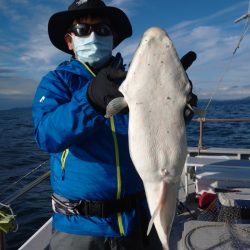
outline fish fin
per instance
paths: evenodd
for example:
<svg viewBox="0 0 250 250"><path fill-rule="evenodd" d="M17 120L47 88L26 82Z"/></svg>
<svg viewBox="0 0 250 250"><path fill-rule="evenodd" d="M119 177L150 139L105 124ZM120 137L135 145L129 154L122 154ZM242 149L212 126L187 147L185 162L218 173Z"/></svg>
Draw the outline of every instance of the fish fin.
<svg viewBox="0 0 250 250"><path fill-rule="evenodd" d="M194 107L196 106L192 106L189 104L186 105L190 108L188 109L191 109L194 113L194 114L198 116L200 118L205 118L206 114L206 110L200 108Z"/></svg>
<svg viewBox="0 0 250 250"><path fill-rule="evenodd" d="M161 216L161 211L164 206L166 198L167 192L167 184L164 182L162 182L161 186L159 192L160 190L160 199L158 205L153 213L153 214L150 221L148 227L147 234L148 236L151 230L155 219L157 215Z"/></svg>
<svg viewBox="0 0 250 250"><path fill-rule="evenodd" d="M106 111L105 118L109 118L113 116L114 115L115 115L128 106L127 102L126 102L124 97L118 97L116 98L109 102L109 103L106 108Z"/></svg>
<svg viewBox="0 0 250 250"><path fill-rule="evenodd" d="M147 235L148 235L154 223L158 236L162 243L164 249L168 249L169 243L169 237L173 220L174 218L176 202L177 188L177 183L168 183L164 181L160 183L148 185L145 185L145 189L150 210L151 210L152 217L150 221L148 226ZM158 193L160 198L157 201L157 206L155 206L155 193Z"/></svg>
<svg viewBox="0 0 250 250"><path fill-rule="evenodd" d="M160 210L161 206L161 204L159 203L152 216L149 223L147 231L147 236L148 236L153 226L155 217L156 217Z"/></svg>
<svg viewBox="0 0 250 250"><path fill-rule="evenodd" d="M173 220L175 215L177 191L178 182L174 183L168 183L164 181L159 182L147 182L144 186L146 194L149 207L152 217L150 221L148 226L147 235L149 234L154 224L156 231L164 249L169 249L169 238Z"/></svg>

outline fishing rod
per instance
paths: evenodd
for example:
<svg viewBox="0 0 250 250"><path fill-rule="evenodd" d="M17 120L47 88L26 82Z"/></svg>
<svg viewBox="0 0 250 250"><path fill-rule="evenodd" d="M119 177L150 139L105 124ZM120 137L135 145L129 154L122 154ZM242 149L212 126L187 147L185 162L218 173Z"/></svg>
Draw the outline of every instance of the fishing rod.
<svg viewBox="0 0 250 250"><path fill-rule="evenodd" d="M39 184L50 176L50 171L47 172L40 176L36 179L30 183L14 193L14 194L9 196L2 201L1 201L0 205L0 209L4 207L3 204L7 205L7 206L11 205L13 201L14 201L21 196Z"/></svg>
<svg viewBox="0 0 250 250"><path fill-rule="evenodd" d="M1 195L18 184L19 183L24 179L31 175L32 173L33 175L36 171L40 170L44 165L45 167L48 161L46 160L36 167L29 172L27 173L16 181L9 185L5 188L0 191L0 195Z"/></svg>
<svg viewBox="0 0 250 250"><path fill-rule="evenodd" d="M237 23L249 17L250 17L250 12L248 12L248 13L243 15L239 18L234 21L234 23Z"/></svg>
<svg viewBox="0 0 250 250"><path fill-rule="evenodd" d="M33 188L38 185L43 181L47 179L50 175L50 171L47 171L47 172L40 176L30 183L21 189L16 192L12 195L9 196L2 201L0 203L0 250L4 250L5 248L5 243L4 245L5 239L5 233L10 232L16 232L18 229L18 225L15 219L15 216L11 208L11 205L13 201L14 201ZM4 209L5 211L7 207L11 213L11 214L4 212Z"/></svg>

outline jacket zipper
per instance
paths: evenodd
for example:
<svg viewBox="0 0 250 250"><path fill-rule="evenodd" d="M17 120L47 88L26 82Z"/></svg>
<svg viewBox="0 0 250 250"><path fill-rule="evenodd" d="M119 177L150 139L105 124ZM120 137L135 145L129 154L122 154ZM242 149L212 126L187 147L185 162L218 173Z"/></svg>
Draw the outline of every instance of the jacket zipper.
<svg viewBox="0 0 250 250"><path fill-rule="evenodd" d="M69 151L69 149L67 149L63 151L61 158L61 164L62 174L61 178L63 182L65 178L65 164Z"/></svg>

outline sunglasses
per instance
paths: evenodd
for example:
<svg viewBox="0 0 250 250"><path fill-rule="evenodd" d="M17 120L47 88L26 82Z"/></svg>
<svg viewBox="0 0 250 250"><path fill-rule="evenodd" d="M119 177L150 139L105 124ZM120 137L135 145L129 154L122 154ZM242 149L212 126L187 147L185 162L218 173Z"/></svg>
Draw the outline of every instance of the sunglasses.
<svg viewBox="0 0 250 250"><path fill-rule="evenodd" d="M109 25L108 25L104 23L90 24L83 23L79 24L76 24L71 27L70 31L74 33L77 36L81 37L85 37L91 34L91 32L95 32L97 35L104 36L108 36L112 35L112 31Z"/></svg>

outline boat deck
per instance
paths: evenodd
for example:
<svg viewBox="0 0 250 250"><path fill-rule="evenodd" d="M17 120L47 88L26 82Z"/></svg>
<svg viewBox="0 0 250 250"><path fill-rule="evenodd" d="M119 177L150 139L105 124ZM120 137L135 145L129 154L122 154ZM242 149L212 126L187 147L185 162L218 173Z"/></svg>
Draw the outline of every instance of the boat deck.
<svg viewBox="0 0 250 250"><path fill-rule="evenodd" d="M170 239L170 250L206 249L221 250L228 249L226 250L250 249L250 226L249 221L244 222L244 224L232 224L224 222L217 222L198 220L192 217L193 214L196 218L205 212L198 207L196 182L186 177L185 171L183 172L179 191L179 201L183 203L190 211L185 211L182 213L178 213L178 208L173 224ZM244 163L242 168L250 166L247 161L238 161ZM231 165L235 165L236 161L229 161ZM222 171L225 171L225 165L222 164ZM187 187L189 192L185 192ZM198 167L201 168L202 164Z"/></svg>
<svg viewBox="0 0 250 250"><path fill-rule="evenodd" d="M173 224L170 237L170 249L173 250L182 250L183 248L182 236L184 229L184 225L187 221L192 220L194 219L187 210L182 212L184 213L178 214L178 209L177 207L177 211ZM187 184L189 185L190 194L186 197L185 186L185 179L184 172L181 179L181 181L179 191L179 198L178 196L179 201L185 205L195 217L196 216L198 215L199 211L197 208L197 203L195 199L195 185L192 183Z"/></svg>
<svg viewBox="0 0 250 250"><path fill-rule="evenodd" d="M229 152L229 158L223 158L224 152L223 150L217 151L216 160L211 155L213 151L206 150L206 154L207 158L199 159L193 159L196 153L195 150L191 149L187 163L182 174L178 199L180 206L178 206L176 215L174 220L170 237L170 250L204 249L209 249L218 250L225 249L229 250L240 249L250 249L250 224L237 224L238 235L244 235L244 239L239 237L235 239L235 235L232 236L227 227L227 223L219 222L203 221L195 219L203 212L199 209L196 197L198 195L197 190L197 184L194 179L195 175L192 171L198 169L206 169L208 165L210 170L215 162L215 166L221 168L221 171L227 171L226 165L229 165L227 169L237 168L239 166L239 171L246 168L250 170L249 160L250 154L250 150L241 150ZM49 241L52 229L50 220L18 250L30 250L34 249L39 250L45 249ZM236 244L241 243L240 247ZM249 242L245 241L249 238Z"/></svg>

